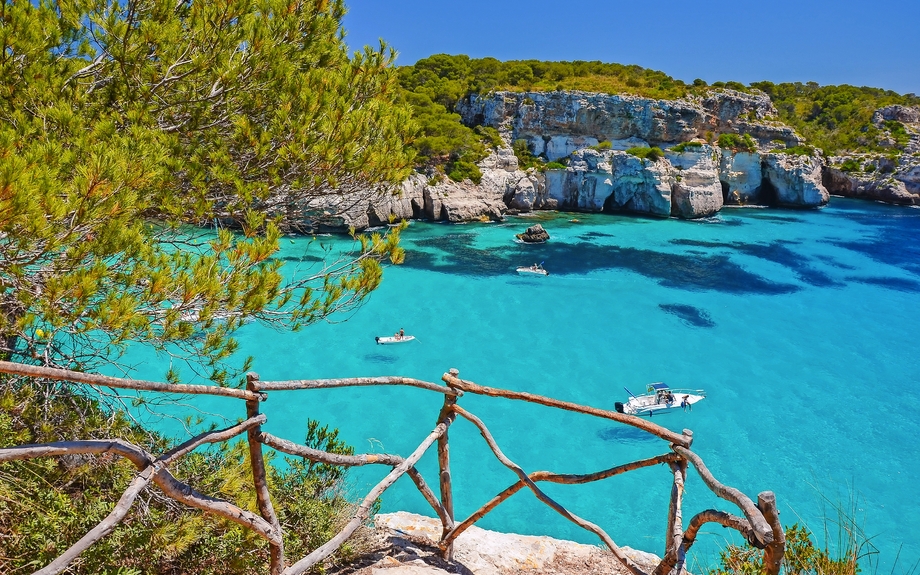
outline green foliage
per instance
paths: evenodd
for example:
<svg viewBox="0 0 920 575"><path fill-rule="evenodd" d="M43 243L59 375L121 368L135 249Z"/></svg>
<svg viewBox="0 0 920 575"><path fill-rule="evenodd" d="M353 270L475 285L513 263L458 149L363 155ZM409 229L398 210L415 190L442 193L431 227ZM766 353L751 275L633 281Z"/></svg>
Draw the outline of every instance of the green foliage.
<svg viewBox="0 0 920 575"><path fill-rule="evenodd" d="M912 106L920 105L920 97L911 94L901 95L895 92L875 88L844 85L834 86L821 86L814 82L803 83L774 83L764 81L750 85L767 93L777 109L781 120L792 126L813 145L824 150L825 154L832 154L846 150L868 152L885 150L880 140L885 136L871 121L875 110L893 104ZM886 126L899 145L906 140L893 132L899 132L896 125Z"/></svg>
<svg viewBox="0 0 920 575"><path fill-rule="evenodd" d="M683 142L677 145L670 148L670 151L674 152L679 154L685 151L698 151L704 145L699 142L687 141L689 142Z"/></svg>
<svg viewBox="0 0 920 575"><path fill-rule="evenodd" d="M4 573L30 572L57 557L106 516L134 476L136 467L115 455L34 459L0 464L0 562ZM143 573L187 573L217 575L263 574L268 563L268 547L263 539L235 524L166 499L152 486L143 493L123 522L109 535L87 549L67 572L76 575ZM159 454L173 445L170 441L134 427L122 413L105 411L93 400L75 394L58 383L38 381L24 382L4 375L0 381L0 446L90 438L120 438ZM286 531L285 546L289 557L302 557L332 537L350 516L352 505L343 495L343 472L339 469L290 458L284 467L268 463L268 477L274 507ZM194 451L170 467L174 475L203 493L231 501L243 508L258 514L245 442ZM307 444L317 448L348 455L354 451L338 439L337 431L307 421ZM336 555L347 559L347 548Z"/></svg>
<svg viewBox="0 0 920 575"><path fill-rule="evenodd" d="M757 151L757 144L749 134L738 135L740 134L726 133L728 134L720 134L717 143L720 148L752 153Z"/></svg>
<svg viewBox="0 0 920 575"><path fill-rule="evenodd" d="M840 170L844 172L861 172L862 168L861 162L857 160L852 158L848 158L840 165Z"/></svg>
<svg viewBox="0 0 920 575"><path fill-rule="evenodd" d="M481 171L477 165L471 161L466 160L461 158L446 165L448 171L447 175L452 181L461 182L469 178L475 185L480 183L482 176Z"/></svg>
<svg viewBox="0 0 920 575"><path fill-rule="evenodd" d="M785 528L786 548L781 571L787 575L855 575L862 571L860 563L875 551L870 543L851 522L842 527L842 540L836 558L826 548L822 550L816 546L808 530L797 524ZM730 545L720 553L720 567L710 571L708 575L758 575L763 572L762 552L747 544L743 546Z"/></svg>
<svg viewBox="0 0 920 575"><path fill-rule="evenodd" d="M895 120L888 120L883 122L884 128L889 131L890 135L894 138L897 146L902 147L906 146L910 138L903 124Z"/></svg>
<svg viewBox="0 0 920 575"><path fill-rule="evenodd" d="M565 164L555 161L551 161L544 166L544 170L563 170L567 167Z"/></svg>
<svg viewBox="0 0 920 575"><path fill-rule="evenodd" d="M520 169L525 170L532 168L542 169L544 164L542 159L533 155L528 146L527 140L523 139L518 139L513 142L512 147L515 154L518 160Z"/></svg>
<svg viewBox="0 0 920 575"><path fill-rule="evenodd" d="M231 333L250 317L295 329L359 302L380 283L382 258L400 259L397 243L382 240L357 243L358 252L345 258L338 274L319 277L317 285L283 281L275 254L282 231L311 216L298 207L328 196L384 188L402 180L411 168L412 154L405 146L406 132L412 128L408 107L393 102L399 86L386 47L351 55L340 33L344 7L341 0L312 3L294 11L285 0L241 0L228 4L182 2L123 4L91 0L77 3L7 2L0 11L0 286L0 357L84 369L111 361L131 341L142 341L191 361L218 383L227 383L232 372L226 361L237 348ZM240 235L223 231L214 238L190 238L181 224L212 224L216 221L240 230Z"/></svg>
<svg viewBox="0 0 920 575"><path fill-rule="evenodd" d="M657 146L655 147L635 147L627 149L626 153L630 154L637 157L655 162L664 157L664 152Z"/></svg>
<svg viewBox="0 0 920 575"><path fill-rule="evenodd" d="M599 151L608 150L612 149L612 143L608 140L604 140L593 146L590 146L591 149Z"/></svg>

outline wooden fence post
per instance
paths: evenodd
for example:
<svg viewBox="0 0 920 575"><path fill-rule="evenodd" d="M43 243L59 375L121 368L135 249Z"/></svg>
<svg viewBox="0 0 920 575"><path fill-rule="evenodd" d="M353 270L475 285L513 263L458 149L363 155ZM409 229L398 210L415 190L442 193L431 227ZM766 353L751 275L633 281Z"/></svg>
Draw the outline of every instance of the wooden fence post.
<svg viewBox="0 0 920 575"><path fill-rule="evenodd" d="M758 507L771 527L773 532L773 541L765 547L764 554L764 573L767 575L776 575L779 573L785 550L785 536L783 527L780 521L774 493L771 491L763 491L758 496Z"/></svg>
<svg viewBox="0 0 920 575"><path fill-rule="evenodd" d="M261 443L259 439L261 432L261 424L247 429L247 435L251 464L258 505L262 517L271 524L278 537L278 544L270 543L271 575L280 575L285 566L282 528L272 505L268 488L266 473ZM255 393L260 393L259 386L259 375L254 372L248 372L246 376L248 390ZM259 400L246 400L247 417L251 418L259 415Z"/></svg>
<svg viewBox="0 0 920 575"><path fill-rule="evenodd" d="M445 395L442 409L439 415L438 423L445 423L449 428L438 438L438 451L439 477L441 501L445 511L447 521L442 524L442 540L454 528L454 513L452 495L452 489L448 435L450 425L457 415L451 410L457 398L453 396ZM442 555L445 560L452 561L453 555L453 543L442 549ZM460 374L456 368L451 368L449 372L455 379Z"/></svg>

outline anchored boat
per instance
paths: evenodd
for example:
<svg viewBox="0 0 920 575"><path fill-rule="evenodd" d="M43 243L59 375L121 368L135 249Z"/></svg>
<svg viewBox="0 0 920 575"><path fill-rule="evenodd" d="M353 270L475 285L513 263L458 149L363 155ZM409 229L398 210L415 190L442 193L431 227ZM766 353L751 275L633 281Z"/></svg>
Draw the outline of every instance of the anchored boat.
<svg viewBox="0 0 920 575"><path fill-rule="evenodd" d="M679 389L673 389L662 381L647 385L646 394L637 396L624 387L630 397L625 403L615 402L615 410L620 413L641 416L652 416L671 412L675 410L684 411L691 411L693 405L705 398L705 391L701 390Z"/></svg>
<svg viewBox="0 0 920 575"><path fill-rule="evenodd" d="M542 261L539 265L535 264L531 266L521 267L516 268L517 273L522 274L531 274L547 276L548 272L543 267Z"/></svg>
<svg viewBox="0 0 920 575"><path fill-rule="evenodd" d="M376 344L390 344L403 343L415 340L415 336L409 335L398 335L394 336L379 336L375 337Z"/></svg>

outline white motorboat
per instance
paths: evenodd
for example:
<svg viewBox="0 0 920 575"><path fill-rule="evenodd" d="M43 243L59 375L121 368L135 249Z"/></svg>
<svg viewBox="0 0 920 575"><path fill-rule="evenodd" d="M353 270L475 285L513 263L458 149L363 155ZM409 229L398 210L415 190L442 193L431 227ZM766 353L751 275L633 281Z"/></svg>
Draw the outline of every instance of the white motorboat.
<svg viewBox="0 0 920 575"><path fill-rule="evenodd" d="M542 262L542 264L516 268L517 273L522 274L531 274L547 276L548 272L543 267Z"/></svg>
<svg viewBox="0 0 920 575"><path fill-rule="evenodd" d="M382 345L386 344L390 344L403 343L415 340L415 336L409 335L396 335L394 336L379 336L375 337L376 343Z"/></svg>
<svg viewBox="0 0 920 575"><path fill-rule="evenodd" d="M636 396L625 388L630 397L625 403L615 401L615 410L620 413L641 416L651 416L678 411L691 411L693 405L705 398L704 390L674 389L661 381L647 385L646 394Z"/></svg>

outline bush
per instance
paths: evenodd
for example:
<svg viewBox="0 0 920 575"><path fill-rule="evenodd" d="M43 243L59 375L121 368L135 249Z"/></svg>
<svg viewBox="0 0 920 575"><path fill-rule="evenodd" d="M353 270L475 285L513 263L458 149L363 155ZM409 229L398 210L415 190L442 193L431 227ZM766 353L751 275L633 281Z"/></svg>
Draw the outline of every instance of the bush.
<svg viewBox="0 0 920 575"><path fill-rule="evenodd" d="M689 142L683 142L669 149L673 152L680 154L686 151L698 151L704 145L698 142Z"/></svg>
<svg viewBox="0 0 920 575"><path fill-rule="evenodd" d="M720 148L752 153L757 151L757 144L749 134L738 135L740 134L726 133L728 134L721 134L718 139L718 145Z"/></svg>
<svg viewBox="0 0 920 575"><path fill-rule="evenodd" d="M450 179L456 182L461 182L467 179L471 180L474 184L479 184L482 178L482 172L476 164L470 161L461 158L453 162L448 163L446 167L447 175Z"/></svg>
<svg viewBox="0 0 920 575"><path fill-rule="evenodd" d="M102 455L68 458L42 458L0 464L0 556L4 572L28 573L52 560L104 519L136 473L135 467L121 458ZM260 537L240 526L169 500L152 487L114 532L87 549L66 572L76 575L127 573L197 573L213 575L237 575L263 573L269 561L267 545ZM124 414L105 409L95 400L78 395L65 385L33 380L24 381L4 376L0 380L0 445L11 445L91 438L120 438L160 454L176 443L134 426ZM284 466L267 463L274 507L285 530L285 545L289 557L301 558L333 536L353 512L353 506L344 496L343 469L286 458ZM245 440L190 452L171 466L173 474L203 493L236 502L245 508L255 507L248 450ZM309 447L350 455L353 450L338 439L338 432L308 421L305 442ZM348 547L337 552L338 559L349 559Z"/></svg>
<svg viewBox="0 0 920 575"><path fill-rule="evenodd" d="M634 147L626 150L626 153L642 159L646 159L654 162L664 157L664 152L658 147Z"/></svg>
<svg viewBox="0 0 920 575"><path fill-rule="evenodd" d="M518 160L520 170L526 170L532 168L542 168L543 164L542 159L533 155L530 150L526 139L518 139L513 142L512 147L515 154Z"/></svg>
<svg viewBox="0 0 920 575"><path fill-rule="evenodd" d="M604 140L593 146L590 146L591 149L599 151L608 150L612 149L612 143L608 140Z"/></svg>
<svg viewBox="0 0 920 575"><path fill-rule="evenodd" d="M840 169L841 171L849 173L852 172L861 172L861 162L851 158L846 160L841 164Z"/></svg>
<svg viewBox="0 0 920 575"><path fill-rule="evenodd" d="M555 161L553 161L548 163L544 166L544 170L563 170L567 168L565 164Z"/></svg>

